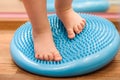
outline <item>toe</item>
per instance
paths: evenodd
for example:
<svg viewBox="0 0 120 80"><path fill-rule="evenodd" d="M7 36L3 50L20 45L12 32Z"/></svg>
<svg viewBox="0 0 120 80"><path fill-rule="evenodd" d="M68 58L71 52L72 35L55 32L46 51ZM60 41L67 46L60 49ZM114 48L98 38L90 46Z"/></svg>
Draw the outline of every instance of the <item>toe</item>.
<svg viewBox="0 0 120 80"><path fill-rule="evenodd" d="M54 54L54 60L57 61L63 60L62 59L62 58L60 54L58 53L60 52L56 52L52 53Z"/></svg>
<svg viewBox="0 0 120 80"><path fill-rule="evenodd" d="M68 37L71 39L75 37L75 34L72 28L71 29L67 29Z"/></svg>
<svg viewBox="0 0 120 80"><path fill-rule="evenodd" d="M43 58L44 56L44 60L48 60L47 61L49 60L48 54L44 54Z"/></svg>
<svg viewBox="0 0 120 80"><path fill-rule="evenodd" d="M35 57L36 58L37 58L38 60L39 56L36 52Z"/></svg>
<svg viewBox="0 0 120 80"><path fill-rule="evenodd" d="M81 20L85 23L86 23L86 20L84 19Z"/></svg>
<svg viewBox="0 0 120 80"><path fill-rule="evenodd" d="M52 61L53 59L53 54L52 53L48 55L49 59L49 61Z"/></svg>
<svg viewBox="0 0 120 80"><path fill-rule="evenodd" d="M85 19L82 19L82 22L80 23L82 27L83 29L84 27L86 22Z"/></svg>
<svg viewBox="0 0 120 80"><path fill-rule="evenodd" d="M39 54L39 58L37 59L43 60L44 59L42 54Z"/></svg>
<svg viewBox="0 0 120 80"><path fill-rule="evenodd" d="M78 34L80 33L80 29L78 28L82 25L75 25L77 26L73 26L75 27L73 28L75 33Z"/></svg>
<svg viewBox="0 0 120 80"><path fill-rule="evenodd" d="M81 28L83 29L85 25L85 23L84 22L80 22Z"/></svg>
<svg viewBox="0 0 120 80"><path fill-rule="evenodd" d="M79 32L81 32L83 28L81 24L78 26Z"/></svg>
<svg viewBox="0 0 120 80"><path fill-rule="evenodd" d="M83 29L81 25L79 25L78 28L79 30L79 34L82 30Z"/></svg>

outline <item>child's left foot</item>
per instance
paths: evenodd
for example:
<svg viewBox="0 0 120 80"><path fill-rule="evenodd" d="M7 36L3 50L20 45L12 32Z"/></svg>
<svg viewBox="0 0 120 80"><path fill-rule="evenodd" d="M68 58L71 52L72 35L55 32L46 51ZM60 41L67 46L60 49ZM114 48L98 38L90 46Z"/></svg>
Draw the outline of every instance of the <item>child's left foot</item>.
<svg viewBox="0 0 120 80"><path fill-rule="evenodd" d="M63 23L67 31L69 39L70 38L71 39L75 37L75 33L78 34L81 32L84 27L86 22L85 19L83 19L80 15L73 11L73 8L72 10L71 8L66 10L60 11L57 10L56 12L58 16Z"/></svg>

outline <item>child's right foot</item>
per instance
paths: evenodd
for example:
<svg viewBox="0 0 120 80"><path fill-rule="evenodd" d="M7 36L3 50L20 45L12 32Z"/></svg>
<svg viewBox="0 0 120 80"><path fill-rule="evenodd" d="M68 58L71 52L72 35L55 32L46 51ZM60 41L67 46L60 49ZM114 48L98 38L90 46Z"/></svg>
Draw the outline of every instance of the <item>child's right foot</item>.
<svg viewBox="0 0 120 80"><path fill-rule="evenodd" d="M54 42L53 41L52 34L49 26L48 24L46 28L44 28L46 25L40 25L43 26L44 31L43 29L42 31L40 30L33 30L33 37L34 45L35 57L38 59L51 61L52 60L56 61L60 61L62 58L55 46ZM45 23L47 24L47 22Z"/></svg>

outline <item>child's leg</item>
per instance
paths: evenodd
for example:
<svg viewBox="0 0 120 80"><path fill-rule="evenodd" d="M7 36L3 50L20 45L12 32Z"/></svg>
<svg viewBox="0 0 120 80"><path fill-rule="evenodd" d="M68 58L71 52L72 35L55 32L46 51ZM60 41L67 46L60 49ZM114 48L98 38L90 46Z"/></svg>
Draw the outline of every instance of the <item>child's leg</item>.
<svg viewBox="0 0 120 80"><path fill-rule="evenodd" d="M59 53L54 44L51 31L50 28L49 22L47 18L46 4L46 0L23 0L23 2L27 11L29 17L32 24L33 29L32 33L33 32L34 49L35 53L35 57L39 59L46 60L53 60L58 61L62 59Z"/></svg>
<svg viewBox="0 0 120 80"><path fill-rule="evenodd" d="M72 6L72 0L55 0L55 2L56 12L59 18L60 18L64 25L68 33L68 37L70 38L74 38L75 37L75 33L77 33L77 34L81 32L84 27L85 23L85 20L81 17L75 12L73 11Z"/></svg>

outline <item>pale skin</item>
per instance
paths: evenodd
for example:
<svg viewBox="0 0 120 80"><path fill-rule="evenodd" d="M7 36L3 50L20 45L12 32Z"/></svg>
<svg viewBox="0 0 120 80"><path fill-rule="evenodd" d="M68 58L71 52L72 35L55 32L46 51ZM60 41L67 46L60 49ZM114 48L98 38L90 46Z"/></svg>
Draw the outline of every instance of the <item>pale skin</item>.
<svg viewBox="0 0 120 80"><path fill-rule="evenodd" d="M55 46L53 39L52 34L49 23L47 16L46 5L46 0L23 0L24 5L28 14L30 20L32 24L33 30L32 28L33 35L33 39L34 45L35 57L38 59L43 60L54 61L52 60L57 61L63 60L62 59L62 57L59 52ZM85 20L75 12L74 11L72 8L72 0L55 0L55 4L56 12L57 15L63 23L65 27L68 34L68 38L73 39L75 36L75 34L79 34L83 29L85 24Z"/></svg>

